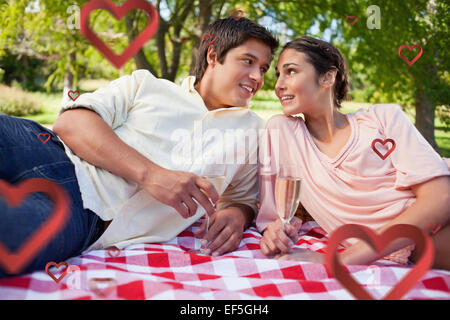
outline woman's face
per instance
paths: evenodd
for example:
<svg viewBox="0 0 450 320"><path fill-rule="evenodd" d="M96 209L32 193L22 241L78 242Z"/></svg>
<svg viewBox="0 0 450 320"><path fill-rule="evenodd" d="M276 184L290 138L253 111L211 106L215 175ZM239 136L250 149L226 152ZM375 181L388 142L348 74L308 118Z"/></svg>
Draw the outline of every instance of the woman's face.
<svg viewBox="0 0 450 320"><path fill-rule="evenodd" d="M293 115L301 113L308 113L315 108L321 98L321 88L317 82L317 74L313 65L306 61L305 54L294 49L286 49L280 56L277 64L276 71L278 79L275 88L276 94L280 100L285 115Z"/></svg>

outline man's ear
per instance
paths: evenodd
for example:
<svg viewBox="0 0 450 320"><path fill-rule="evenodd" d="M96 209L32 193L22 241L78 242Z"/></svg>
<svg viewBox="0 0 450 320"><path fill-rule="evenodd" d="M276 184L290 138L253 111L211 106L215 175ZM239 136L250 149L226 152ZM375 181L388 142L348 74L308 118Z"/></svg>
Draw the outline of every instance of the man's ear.
<svg viewBox="0 0 450 320"><path fill-rule="evenodd" d="M325 74L320 77L319 82L321 86L327 87L331 87L334 85L337 73L337 69L334 69L327 71Z"/></svg>
<svg viewBox="0 0 450 320"><path fill-rule="evenodd" d="M212 66L213 68L217 61L217 54L214 46L213 45L209 45L206 57L207 59L208 65Z"/></svg>

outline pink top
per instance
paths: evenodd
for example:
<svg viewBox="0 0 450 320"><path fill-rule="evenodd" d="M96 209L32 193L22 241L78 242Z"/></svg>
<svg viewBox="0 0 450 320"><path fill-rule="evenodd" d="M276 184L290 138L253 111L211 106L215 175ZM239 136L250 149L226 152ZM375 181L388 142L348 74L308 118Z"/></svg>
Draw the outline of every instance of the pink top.
<svg viewBox="0 0 450 320"><path fill-rule="evenodd" d="M375 230L380 228L399 215L415 201L415 195L409 187L439 176L450 175L450 171L445 163L418 131L403 112L397 105L375 105L367 109L361 109L352 114L347 114L351 129L351 134L346 144L335 158L330 158L317 148L302 118L277 115L270 119L260 142L260 174L277 172L278 168L289 166L295 168L302 179L300 200L306 210L324 230L330 233L342 225L351 223L364 225ZM274 193L275 175L262 175L260 179L260 199L261 205L256 221L257 228L261 232L266 228L267 224L277 219ZM357 239L353 238L344 245L353 244ZM393 139L395 146L390 142L381 143L387 139ZM379 138L381 142L373 141Z"/></svg>

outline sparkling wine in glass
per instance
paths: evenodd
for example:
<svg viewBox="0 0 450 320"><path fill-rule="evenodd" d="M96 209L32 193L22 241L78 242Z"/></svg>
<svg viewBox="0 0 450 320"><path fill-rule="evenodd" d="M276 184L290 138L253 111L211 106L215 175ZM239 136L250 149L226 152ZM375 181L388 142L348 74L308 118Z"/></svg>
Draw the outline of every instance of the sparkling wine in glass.
<svg viewBox="0 0 450 320"><path fill-rule="evenodd" d="M206 175L202 177L212 183L219 195L223 192L223 190L225 182L226 177L223 175ZM189 251L190 253L203 254L204 254L204 248L201 247L201 244L197 246L197 241L195 241L195 248ZM206 229L205 233L208 232L209 228L210 218L208 214L205 214L207 220L206 225ZM211 203L213 202L210 199Z"/></svg>
<svg viewBox="0 0 450 320"><path fill-rule="evenodd" d="M284 175L280 175L276 177L275 186L275 199L277 212L284 225L290 222L296 211L299 205L300 200L301 182L301 178L294 176Z"/></svg>

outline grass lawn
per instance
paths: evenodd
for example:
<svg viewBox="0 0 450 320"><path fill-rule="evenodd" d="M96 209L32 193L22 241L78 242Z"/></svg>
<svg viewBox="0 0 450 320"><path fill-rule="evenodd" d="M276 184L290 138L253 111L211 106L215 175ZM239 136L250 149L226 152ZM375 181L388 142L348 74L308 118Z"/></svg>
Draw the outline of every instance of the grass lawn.
<svg viewBox="0 0 450 320"><path fill-rule="evenodd" d="M37 99L41 101L45 111L41 114L24 117L40 123L50 128L57 118L58 112L61 106L62 97L62 93L33 93ZM260 91L252 101L250 108L263 118L266 122L273 115L282 113L282 109L278 99L272 91ZM447 127L436 118L435 121L435 131L436 141L441 150L441 155L445 157L450 157L450 127ZM102 86L106 85L109 82L105 80L84 80L79 83L81 93L93 91ZM344 102L341 110L345 113L354 112L360 108L368 108L371 104L367 103L349 102ZM406 112L413 123L415 110L411 109Z"/></svg>

